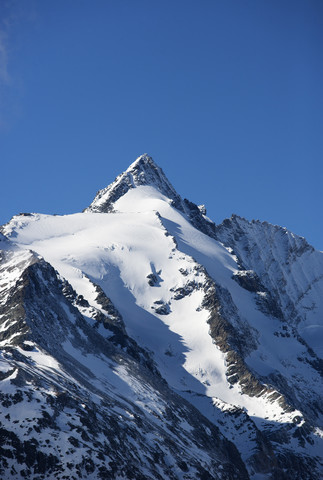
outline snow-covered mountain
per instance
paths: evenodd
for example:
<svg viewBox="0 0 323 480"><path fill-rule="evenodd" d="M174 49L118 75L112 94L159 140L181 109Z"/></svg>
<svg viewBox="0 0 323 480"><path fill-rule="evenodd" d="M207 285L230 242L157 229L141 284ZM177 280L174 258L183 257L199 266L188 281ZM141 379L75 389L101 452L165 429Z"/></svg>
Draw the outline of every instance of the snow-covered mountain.
<svg viewBox="0 0 323 480"><path fill-rule="evenodd" d="M110 185L98 193L90 206L81 213L63 216L19 214L0 229L0 301L0 478L150 479L320 479L323 473L322 335L323 329L323 254L315 250L303 239L283 228L234 216L217 226L207 217L205 208L180 197L163 172L148 155L142 155Z"/></svg>

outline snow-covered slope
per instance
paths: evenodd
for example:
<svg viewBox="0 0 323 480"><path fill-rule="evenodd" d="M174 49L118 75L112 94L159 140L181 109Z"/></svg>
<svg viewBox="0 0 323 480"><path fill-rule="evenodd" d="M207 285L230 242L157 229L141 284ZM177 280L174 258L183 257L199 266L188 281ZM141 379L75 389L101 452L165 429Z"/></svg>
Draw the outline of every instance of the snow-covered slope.
<svg viewBox="0 0 323 480"><path fill-rule="evenodd" d="M8 266L16 280L0 310L1 319L0 390L0 478L64 479L68 478L105 479L115 478L132 479L152 478L169 479L188 478L247 479L248 475L236 449L220 433L218 429L195 409L172 391L161 377L149 355L124 333L121 316L114 323L108 322L63 280L48 263L26 251L15 248L2 251L2 267ZM99 298L104 316L110 317L109 302L101 290ZM7 274L2 270L1 285L7 282Z"/></svg>
<svg viewBox="0 0 323 480"><path fill-rule="evenodd" d="M38 215L16 216L2 228L3 260L2 265L4 302L10 301L23 273L40 266L55 276L58 271L61 293L55 290L53 303L62 305L61 294L74 309L64 321L56 306L41 315L43 299L33 303L40 328L51 317L58 332L62 321L66 325L64 337L55 339L55 348L49 348L50 341L31 335L33 346L50 356L50 361L31 355L37 371L45 363L61 366L51 368L51 383L64 369L72 382L84 382L83 368L89 369L86 380L87 395L110 395L134 398L133 402L147 421L146 398L150 406L148 410L162 422L160 436L167 444L168 438L163 424L166 404L186 427L172 434L194 444L187 454L183 470L176 468L179 460L164 450L160 462L160 478L199 478L203 468L209 471L209 478L243 478L246 473L239 457L218 433L205 425L216 427L237 447L250 478L320 479L322 438L322 370L319 346L311 332L319 332L322 325L322 292L323 255L289 232L278 234L273 226L238 219L215 226L205 215L205 209L181 198L152 159L144 154L107 188L99 192L91 205L82 213L65 216ZM209 450L194 433L191 416L200 415L199 420L214 437L216 463ZM139 469L144 478L159 478L138 453L131 470ZM127 478L125 470L99 477L96 464L90 478ZM146 451L150 443L136 423L139 438L136 449ZM1 331L6 332L16 321L15 313L1 323ZM2 346L13 348L11 338L18 333L11 330L2 341ZM180 396L190 410L187 416L177 410ZM49 298L55 286L49 286L45 275L37 273L43 281ZM206 458L197 465L191 459L195 456ZM121 422L128 425L124 411ZM197 444L205 453L196 453ZM147 369L143 380L141 368ZM23 355L20 343L16 350Z"/></svg>
<svg viewBox="0 0 323 480"><path fill-rule="evenodd" d="M323 354L323 259L322 252L317 251L302 237L296 235L284 228L264 222L254 221L250 222L233 214L232 219L227 219L220 225L216 227L216 237L226 245L231 247L247 270L253 270L261 280L262 284L274 295L280 307L284 317L293 327L297 328L300 334L312 349L322 358Z"/></svg>

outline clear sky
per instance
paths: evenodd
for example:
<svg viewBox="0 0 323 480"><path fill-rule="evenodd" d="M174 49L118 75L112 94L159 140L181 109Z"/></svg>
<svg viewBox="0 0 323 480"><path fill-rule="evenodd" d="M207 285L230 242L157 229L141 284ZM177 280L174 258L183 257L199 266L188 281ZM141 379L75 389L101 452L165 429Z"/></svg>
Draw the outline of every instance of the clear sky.
<svg viewBox="0 0 323 480"><path fill-rule="evenodd" d="M323 250L323 0L0 0L0 225L18 212L75 213L88 206L97 191L110 183L142 153L149 153L162 168L178 192L196 203L206 203L208 216L218 223L233 213L252 219L264 220L281 225L304 237L318 249Z"/></svg>

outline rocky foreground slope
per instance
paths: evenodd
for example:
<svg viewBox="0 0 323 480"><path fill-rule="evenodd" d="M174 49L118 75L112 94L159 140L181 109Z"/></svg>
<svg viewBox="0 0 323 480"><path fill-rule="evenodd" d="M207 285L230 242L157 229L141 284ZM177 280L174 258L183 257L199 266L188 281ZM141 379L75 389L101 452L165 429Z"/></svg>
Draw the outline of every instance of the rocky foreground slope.
<svg viewBox="0 0 323 480"><path fill-rule="evenodd" d="M21 214L2 227L0 237L0 438L0 478L115 479L319 479L322 475L322 348L323 314L323 254L313 249L306 241L283 228L234 216L217 226L207 218L205 208L180 197L158 166L144 154L110 185L98 193L90 206L83 213L61 216Z"/></svg>

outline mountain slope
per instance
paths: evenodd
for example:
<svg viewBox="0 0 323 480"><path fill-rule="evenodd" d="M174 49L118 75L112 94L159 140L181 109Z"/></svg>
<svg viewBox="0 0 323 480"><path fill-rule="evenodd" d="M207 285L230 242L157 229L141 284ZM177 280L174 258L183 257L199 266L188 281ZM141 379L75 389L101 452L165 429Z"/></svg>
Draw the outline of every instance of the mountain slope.
<svg viewBox="0 0 323 480"><path fill-rule="evenodd" d="M233 249L246 270L252 270L260 278L262 283L275 297L285 319L294 326L298 328L300 334L313 350L322 358L323 354L323 299L322 295L323 285L323 255L308 244L306 240L290 232L284 228L257 221L249 222L242 218L235 215L230 219L226 220L220 225L216 227L216 238Z"/></svg>
<svg viewBox="0 0 323 480"><path fill-rule="evenodd" d="M206 447L192 426L175 432L175 436L195 445L187 453L184 470L175 469L171 477L166 465L178 465L178 457L164 453L159 472L160 478L198 478L207 469L211 478L243 478L247 475L237 452L225 441L216 428L237 447L250 478L317 479L321 476L322 380L320 350L310 340L309 332L321 324L322 255L290 233L276 234L273 226L236 219L216 227L205 215L205 210L181 198L152 159L144 154L108 187L100 191L91 205L83 213L65 216L38 215L16 216L3 229L2 248L17 260L6 260L2 267L7 302L13 302L15 286L20 283L13 274L43 266L59 272L62 293L76 313L73 321L64 320L56 303L61 304L59 289L52 285L39 301L34 296L32 302L39 331L49 318L56 318L57 330L62 322L68 326L64 338L70 335L73 340L66 350L63 338L51 349L34 333L32 337L37 348L45 349L74 381L84 383L84 368L89 362L86 356L100 355L93 364L92 375L102 370L102 355L108 358L106 365L107 371L120 371L120 366L111 367L111 355L127 365L127 394L136 399L146 382L151 405L166 402L177 419L184 415L178 408L184 400L189 412L184 420L190 425L195 415L201 415L197 423L208 426L214 437L213 448ZM110 387L102 377L93 382L89 373L86 379L87 399L97 394L111 396ZM130 464L146 478L159 478L143 460L138 463L128 457ZM11 344L8 325L20 323L23 332L29 328L15 313L9 323L7 319L2 323L6 336L3 345ZM46 299L56 289L55 302L50 313L41 314ZM147 441L137 423L139 451L147 449ZM203 451L203 461L196 465L196 442ZM113 380L114 398L123 392L119 382ZM166 416L165 403L158 407L160 422ZM114 471L101 478L117 478ZM167 439L168 432L162 429L160 438ZM118 474L127 479L128 473L121 469ZM5 311L14 311L5 302ZM82 334L75 331L75 325L81 328ZM142 367L147 372L143 380Z"/></svg>
<svg viewBox="0 0 323 480"><path fill-rule="evenodd" d="M119 330L119 337L113 338L117 327L108 325L109 340L103 338L79 310L88 307L84 299L80 299L68 284L60 278L50 265L32 254L22 264L21 255L27 253L14 249L7 258L3 258L2 266L7 259L12 265L14 255L18 255L15 286L11 287L7 302L1 307L1 422L0 473L7 478L78 478L184 478L242 478L248 477L237 451L219 432L217 428L190 405L170 390L147 355Z"/></svg>

